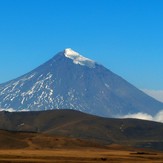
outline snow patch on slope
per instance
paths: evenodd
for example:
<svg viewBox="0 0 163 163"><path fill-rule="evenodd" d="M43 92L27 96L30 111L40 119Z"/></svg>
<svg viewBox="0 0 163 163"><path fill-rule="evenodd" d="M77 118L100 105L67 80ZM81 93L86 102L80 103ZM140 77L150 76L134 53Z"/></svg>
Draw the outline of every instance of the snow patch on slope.
<svg viewBox="0 0 163 163"><path fill-rule="evenodd" d="M70 48L68 48L64 50L64 53L65 57L66 57L73 60L73 63L83 65L81 66L86 66L90 68L95 68L95 62L94 61L89 59L85 57L84 57L78 53L74 51Z"/></svg>
<svg viewBox="0 0 163 163"><path fill-rule="evenodd" d="M34 110L38 110L38 108L43 106L45 110L50 109L48 108L53 108L54 104L53 100L54 100L53 94L54 92L52 88L52 83L54 82L52 78L53 74L49 73L39 76L39 80L34 79L36 73L29 76L27 75L20 79L21 80L12 81L3 87L1 88L0 86L0 96L4 96L0 99L0 111L4 111L5 110L11 112L18 111L16 110L25 111L30 111L32 107L36 109ZM13 104L15 104L15 100L19 105L20 106L13 107ZM30 85L26 84L31 80L32 81L36 81ZM24 89L24 86L27 86L28 89ZM44 105L48 104L45 107Z"/></svg>

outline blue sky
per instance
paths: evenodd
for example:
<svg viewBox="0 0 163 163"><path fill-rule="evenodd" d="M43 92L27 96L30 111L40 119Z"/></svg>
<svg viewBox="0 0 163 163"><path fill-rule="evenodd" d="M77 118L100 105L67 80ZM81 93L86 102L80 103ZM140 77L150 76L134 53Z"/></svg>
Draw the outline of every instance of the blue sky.
<svg viewBox="0 0 163 163"><path fill-rule="evenodd" d="M108 68L112 71L121 76L139 88L144 89L148 89L163 90L163 5L163 0L0 0L0 83L4 82L17 77L29 71L43 63L54 56L57 52L69 47L83 55L94 60Z"/></svg>

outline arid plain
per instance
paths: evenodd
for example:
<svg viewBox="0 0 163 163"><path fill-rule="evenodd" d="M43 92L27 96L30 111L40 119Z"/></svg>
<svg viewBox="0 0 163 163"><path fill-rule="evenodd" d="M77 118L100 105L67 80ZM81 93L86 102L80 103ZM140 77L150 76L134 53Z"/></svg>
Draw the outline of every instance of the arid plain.
<svg viewBox="0 0 163 163"><path fill-rule="evenodd" d="M44 134L33 133L15 132L1 131L0 142L0 163L35 163L33 162L40 163L51 163L55 162L64 163L66 162L71 163L87 163L92 162L97 163L95 162L126 163L140 162L149 163L163 163L163 152L155 150L139 148L136 148L129 146L115 144L107 145L109 146L99 144L95 142L76 138L70 138L58 136L51 136Z"/></svg>
<svg viewBox="0 0 163 163"><path fill-rule="evenodd" d="M21 163L19 162L26 163L33 163L31 162L46 163L58 162L62 163L67 162L71 163L76 162L80 163L99 162L104 162L131 163L135 162L154 163L162 163L163 161L163 153L154 151L147 151L135 149L129 150L124 148L122 149L117 147L115 148L102 149L96 148L85 148L67 149L63 149L43 150L30 150L26 149L20 150L0 150L0 162L5 163Z"/></svg>

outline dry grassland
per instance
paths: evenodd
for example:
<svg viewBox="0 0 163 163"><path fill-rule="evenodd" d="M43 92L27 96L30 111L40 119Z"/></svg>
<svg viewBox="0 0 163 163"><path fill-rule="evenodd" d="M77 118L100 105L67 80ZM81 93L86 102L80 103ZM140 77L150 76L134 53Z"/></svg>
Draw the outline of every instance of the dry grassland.
<svg viewBox="0 0 163 163"><path fill-rule="evenodd" d="M19 150L0 150L0 163L52 163L95 163L100 162L119 163L142 163L140 162L147 163L163 163L163 153L159 152L143 151L115 149L108 149L88 148L80 148L76 149L65 149L45 150L31 150L27 149Z"/></svg>

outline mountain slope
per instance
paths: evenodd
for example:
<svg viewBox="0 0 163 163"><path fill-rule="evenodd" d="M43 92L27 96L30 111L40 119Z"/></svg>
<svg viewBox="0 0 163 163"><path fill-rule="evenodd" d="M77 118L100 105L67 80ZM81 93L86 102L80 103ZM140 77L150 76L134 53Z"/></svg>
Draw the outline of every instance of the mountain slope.
<svg viewBox="0 0 163 163"><path fill-rule="evenodd" d="M6 109L12 109L17 111L26 110L34 111L39 110L64 109L72 109L79 110L84 112L102 116L111 116L129 114L127 113L145 112L149 114L154 114L163 108L163 103L159 102L148 96L117 75L112 72L104 67L89 59L82 56L76 52L70 49L65 49L64 51L59 53L51 59L42 65L30 72L18 78L2 84L0 86L0 108Z"/></svg>
<svg viewBox="0 0 163 163"><path fill-rule="evenodd" d="M67 137L51 135L41 133L27 132L12 131L0 130L0 144L1 144L0 148L1 150L8 149L48 149L65 148L63 149L78 147L78 148L87 147L104 147L99 144L90 140L91 141Z"/></svg>
<svg viewBox="0 0 163 163"><path fill-rule="evenodd" d="M121 119L105 118L89 115L81 112L70 110L51 110L53 111L31 112L12 112L14 113L6 112L0 112L0 129L11 131L31 132L45 134L58 137L62 137L80 139L96 142L98 144L108 145L113 144L121 144L141 147L145 147L147 146L152 148L159 149L163 150L163 142L162 138L163 132L163 124L149 121L138 120L134 119Z"/></svg>

